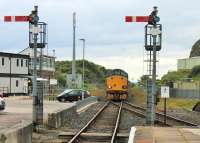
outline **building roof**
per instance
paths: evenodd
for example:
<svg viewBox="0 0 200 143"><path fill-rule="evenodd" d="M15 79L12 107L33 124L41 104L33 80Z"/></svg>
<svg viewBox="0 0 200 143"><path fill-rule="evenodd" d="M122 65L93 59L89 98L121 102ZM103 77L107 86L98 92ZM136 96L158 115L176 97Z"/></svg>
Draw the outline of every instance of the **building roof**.
<svg viewBox="0 0 200 143"><path fill-rule="evenodd" d="M190 58L193 57L195 57L200 56L200 40L199 40L197 41L196 41L194 45L193 45L191 50L190 53Z"/></svg>
<svg viewBox="0 0 200 143"><path fill-rule="evenodd" d="M12 53L0 52L0 56L10 57L17 58L27 58L27 59L31 57L29 55L21 54Z"/></svg>
<svg viewBox="0 0 200 143"><path fill-rule="evenodd" d="M29 47L28 47L26 48L19 52L19 53L23 53L23 54L27 53L27 55L33 56L33 53L30 52L33 52L33 49ZM55 56L49 55L43 53L44 54L41 56L51 58L57 58ZM41 52L37 50L37 55L39 56Z"/></svg>

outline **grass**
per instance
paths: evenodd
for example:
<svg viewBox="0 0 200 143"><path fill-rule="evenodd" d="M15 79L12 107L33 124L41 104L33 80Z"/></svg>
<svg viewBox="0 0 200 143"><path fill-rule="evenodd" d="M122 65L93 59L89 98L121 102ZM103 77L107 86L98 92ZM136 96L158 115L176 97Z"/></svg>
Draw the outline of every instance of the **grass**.
<svg viewBox="0 0 200 143"><path fill-rule="evenodd" d="M174 98L170 98L168 99L167 100L167 108L170 109L185 109L192 110L192 109L199 100L195 99L188 99ZM136 86L132 88L130 92L131 94L129 96L130 101L136 104L141 105L146 105L146 94L140 87ZM159 103L158 101L157 109L161 111L163 110L164 104L164 99L160 99Z"/></svg>
<svg viewBox="0 0 200 143"><path fill-rule="evenodd" d="M186 99L174 98L170 98L168 99L167 100L167 109L185 109L192 110L192 109L194 106L199 100L191 99ZM158 111L159 110L163 110L164 103L164 99L161 99L157 106Z"/></svg>
<svg viewBox="0 0 200 143"><path fill-rule="evenodd" d="M141 105L141 104L144 105L146 104L146 94L140 87L136 86L134 86L134 87L130 89L129 100L130 101L136 104Z"/></svg>

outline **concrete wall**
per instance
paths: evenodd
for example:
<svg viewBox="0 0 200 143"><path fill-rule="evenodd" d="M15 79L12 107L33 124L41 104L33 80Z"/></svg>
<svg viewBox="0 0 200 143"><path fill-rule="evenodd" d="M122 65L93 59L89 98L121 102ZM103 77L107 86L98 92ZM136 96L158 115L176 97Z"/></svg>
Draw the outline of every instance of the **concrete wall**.
<svg viewBox="0 0 200 143"><path fill-rule="evenodd" d="M51 113L48 114L48 122L47 124L48 128L53 129L59 128L60 127L66 124L66 122L70 124L74 124L72 123L76 121L74 120L77 119L77 115L78 116L76 111L76 107L75 105L67 109L63 110L59 110L55 112Z"/></svg>
<svg viewBox="0 0 200 143"><path fill-rule="evenodd" d="M192 58L178 59L177 68L178 70L183 69L191 69L195 66L200 65L200 57L194 57Z"/></svg>
<svg viewBox="0 0 200 143"><path fill-rule="evenodd" d="M183 89L200 90L200 82L199 81L187 82L181 81L177 81L179 82L175 82L173 85L174 88Z"/></svg>
<svg viewBox="0 0 200 143"><path fill-rule="evenodd" d="M28 92L28 78L18 77L12 77L11 80L11 84L10 81L10 77L0 77L0 90L1 90L5 93L10 93L10 85L11 87L11 93L23 93L27 94ZM16 86L16 81L18 81L18 86ZM4 92L3 90L4 87ZM8 90L5 90L6 89Z"/></svg>
<svg viewBox="0 0 200 143"><path fill-rule="evenodd" d="M0 73L10 73L10 61L9 57L1 56L0 59ZM2 65L2 60L4 57L4 65Z"/></svg>
<svg viewBox="0 0 200 143"><path fill-rule="evenodd" d="M26 121L22 121L22 122L10 128L5 128L7 129L0 130L0 143L32 143L32 122Z"/></svg>
<svg viewBox="0 0 200 143"><path fill-rule="evenodd" d="M200 90L185 89L181 89L174 88L170 89L170 97L178 98L182 98L195 99L200 99Z"/></svg>
<svg viewBox="0 0 200 143"><path fill-rule="evenodd" d="M98 97L94 96L90 96L92 97L86 98L83 100L81 100L76 103L77 109L77 110L81 110L81 108L83 108L90 105L90 104L95 103L98 101Z"/></svg>
<svg viewBox="0 0 200 143"><path fill-rule="evenodd" d="M11 73L14 74L24 74L28 75L28 59L20 58L11 58L11 62L10 60L11 64ZM19 61L19 65L17 67L17 59ZM9 64L8 66L10 66Z"/></svg>
<svg viewBox="0 0 200 143"><path fill-rule="evenodd" d="M82 121L79 120L79 116L77 112L80 109L90 105L93 103L96 103L98 100L98 98L94 96L88 98L87 98L86 98L83 100L77 102L76 105L73 106L69 108L63 110L59 110L48 114L48 119L47 124L48 128L53 129L55 129L63 126L67 124L74 127Z"/></svg>

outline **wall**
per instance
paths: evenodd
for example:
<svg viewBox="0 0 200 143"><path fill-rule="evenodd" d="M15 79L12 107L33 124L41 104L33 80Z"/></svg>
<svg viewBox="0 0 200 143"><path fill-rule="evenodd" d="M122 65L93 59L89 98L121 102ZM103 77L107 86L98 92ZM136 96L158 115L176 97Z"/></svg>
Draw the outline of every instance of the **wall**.
<svg viewBox="0 0 200 143"><path fill-rule="evenodd" d="M200 90L185 89L181 89L174 88L170 89L170 97L178 98L182 98L195 99L200 99Z"/></svg>
<svg viewBox="0 0 200 143"><path fill-rule="evenodd" d="M89 105L97 102L98 101L98 97L94 96L90 96L92 97L86 98L83 100L77 101L76 106L77 106L77 110L80 110L85 107Z"/></svg>
<svg viewBox="0 0 200 143"><path fill-rule="evenodd" d="M5 130L0 130L0 143L32 143L32 123L28 121L22 121L22 122L16 125L9 128L3 129ZM2 136L6 137L5 138L5 141L3 141Z"/></svg>
<svg viewBox="0 0 200 143"><path fill-rule="evenodd" d="M9 57L5 57L1 56L0 59L0 73L10 73L10 61ZM4 65L2 65L2 58L4 58Z"/></svg>
<svg viewBox="0 0 200 143"><path fill-rule="evenodd" d="M11 79L11 93L28 93L28 80L29 79L25 78L15 77L17 78L13 77ZM3 91L5 92L3 93L10 93L10 77L0 77L0 90L4 88L5 91L5 88L7 88L7 92ZM16 87L16 80L18 80L18 87Z"/></svg>
<svg viewBox="0 0 200 143"><path fill-rule="evenodd" d="M66 122L73 125L76 120L78 117L78 115L76 111L76 106L73 106L67 109L58 111L51 113L48 114L48 122L47 124L48 128L53 129L59 128L60 127L66 124Z"/></svg>
<svg viewBox="0 0 200 143"><path fill-rule="evenodd" d="M11 78L11 93L28 93L28 79L26 78L15 77ZM16 86L16 82L18 79L18 87Z"/></svg>
<svg viewBox="0 0 200 143"><path fill-rule="evenodd" d="M28 74L28 63L27 66L26 65L26 60L28 62L28 59L19 58L11 58L11 73L18 74ZM19 60L19 66L17 66L17 59ZM23 66L21 66L21 60L23 60Z"/></svg>
<svg viewBox="0 0 200 143"><path fill-rule="evenodd" d="M0 90L5 90L2 92L6 93L8 93L10 88L10 78L6 77L0 77ZM6 91L7 88L7 92Z"/></svg>
<svg viewBox="0 0 200 143"><path fill-rule="evenodd" d="M177 68L178 70L183 69L191 69L195 66L200 65L200 57L194 57L192 58L178 59Z"/></svg>
<svg viewBox="0 0 200 143"><path fill-rule="evenodd" d="M200 82L199 81L187 82L181 81L177 81L179 82L176 82L173 84L174 88L183 89L195 89L193 90L197 89L195 90L200 90Z"/></svg>
<svg viewBox="0 0 200 143"><path fill-rule="evenodd" d="M48 116L47 126L51 129L55 129L64 126L62 125L66 125L66 123L72 126L73 127L77 127L81 125L82 119L80 119L78 113L76 112L82 108L87 107L92 104L97 102L98 98L93 96L77 102L76 105L73 106L67 109L56 111L52 113L49 113Z"/></svg>

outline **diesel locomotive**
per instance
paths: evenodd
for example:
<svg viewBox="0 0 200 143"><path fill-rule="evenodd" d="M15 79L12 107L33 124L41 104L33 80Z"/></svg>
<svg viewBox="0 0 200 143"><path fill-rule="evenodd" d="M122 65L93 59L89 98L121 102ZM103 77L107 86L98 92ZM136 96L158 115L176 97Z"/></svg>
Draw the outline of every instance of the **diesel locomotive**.
<svg viewBox="0 0 200 143"><path fill-rule="evenodd" d="M124 71L120 69L116 69L112 70L107 76L106 81L106 98L109 100L116 100L120 101L123 100L127 100L128 96L128 74Z"/></svg>

